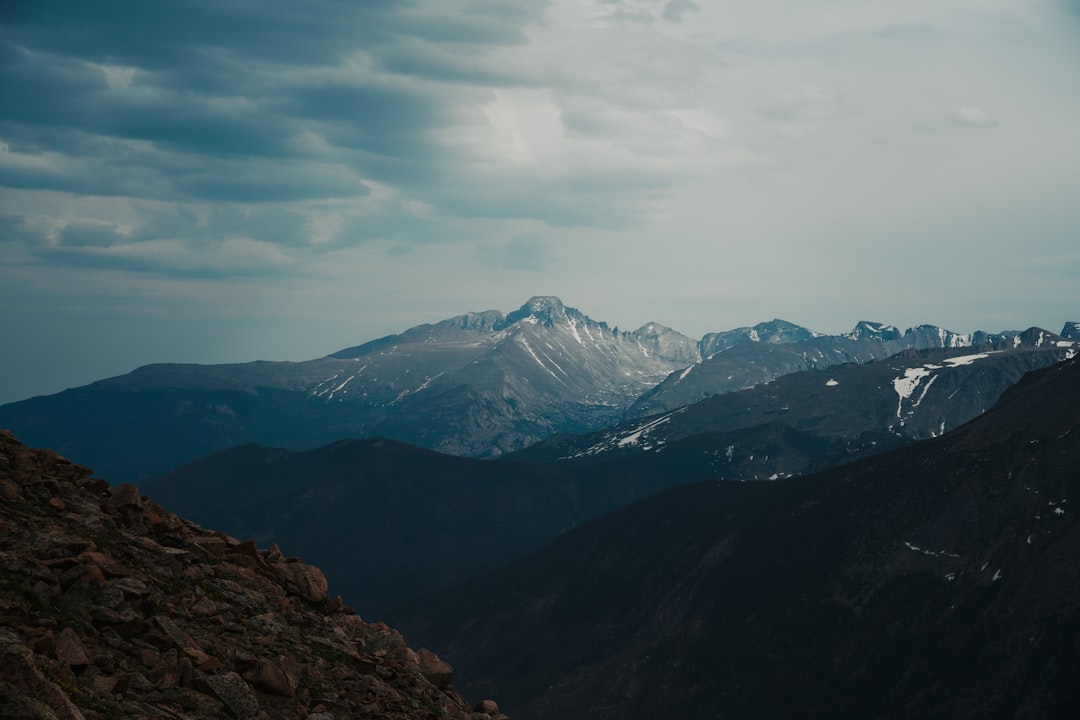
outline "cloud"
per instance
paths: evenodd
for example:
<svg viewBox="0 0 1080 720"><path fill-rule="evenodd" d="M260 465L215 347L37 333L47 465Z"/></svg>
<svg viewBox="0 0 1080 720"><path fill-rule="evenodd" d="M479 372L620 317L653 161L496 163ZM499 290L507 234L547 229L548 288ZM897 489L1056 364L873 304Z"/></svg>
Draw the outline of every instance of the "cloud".
<svg viewBox="0 0 1080 720"><path fill-rule="evenodd" d="M662 14L665 19L674 22L681 22L687 13L699 11L698 5L690 0L672 0L664 6Z"/></svg>
<svg viewBox="0 0 1080 720"><path fill-rule="evenodd" d="M985 128L997 126L997 122L984 111L976 107L966 106L958 109L951 113L949 117L950 122L955 126L973 128Z"/></svg>
<svg viewBox="0 0 1080 720"><path fill-rule="evenodd" d="M118 225L101 222L92 222L80 221L66 224L57 237L59 245L66 247L88 247L107 248L122 244L127 233Z"/></svg>
<svg viewBox="0 0 1080 720"><path fill-rule="evenodd" d="M538 272L548 269L552 262L550 245L535 235L522 235L511 239L507 242L503 250L503 266L508 269L523 270Z"/></svg>
<svg viewBox="0 0 1080 720"><path fill-rule="evenodd" d="M449 216L538 218L556 225L620 225L641 218L639 197L622 195L629 185L650 194L674 191L680 166L699 166L710 150L701 125L685 121L700 113L681 58L692 45L671 37L663 57L637 57L638 47L652 36L645 26L628 35L605 24L579 30L542 1L358 4L326 0L302 11L291 2L191 2L181 9L126 0L88 4L55 0L19 16L4 44L0 79L9 100L0 116L0 140L13 149L0 159L0 183L7 187L150 199L178 203L294 203L362 196L373 182ZM475 190L483 185L504 196L500 207L485 207ZM643 3L605 7L604 12L652 13ZM579 201L563 187L590 188ZM689 8L677 2L665 10L677 14ZM581 57L591 69L589 78L579 73ZM463 193L463 182L473 183L472 198ZM571 41L567 54L555 37Z"/></svg>

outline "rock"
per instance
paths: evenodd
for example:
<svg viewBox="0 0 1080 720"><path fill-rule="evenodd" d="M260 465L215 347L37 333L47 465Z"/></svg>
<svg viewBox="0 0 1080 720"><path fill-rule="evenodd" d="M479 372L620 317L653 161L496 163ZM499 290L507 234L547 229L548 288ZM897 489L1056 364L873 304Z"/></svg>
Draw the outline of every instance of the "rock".
<svg viewBox="0 0 1080 720"><path fill-rule="evenodd" d="M448 664L440 659L436 654L425 648L421 648L417 653L421 673L434 685L440 689L445 689L450 686L453 676L453 670Z"/></svg>
<svg viewBox="0 0 1080 720"><path fill-rule="evenodd" d="M272 694L290 698L295 697L296 687L296 680L285 668L280 657L274 660L262 659L258 662L254 677L254 686L259 689Z"/></svg>
<svg viewBox="0 0 1080 720"><path fill-rule="evenodd" d="M29 717L54 718L61 720L85 720L85 716L71 701L63 690L45 676L39 668L31 651L21 644L19 637L6 628L0 628L0 688L5 688L5 692L0 697L0 709L15 700L17 691L21 691L39 707L43 705L52 715L45 714Z"/></svg>
<svg viewBox="0 0 1080 720"><path fill-rule="evenodd" d="M499 708L495 701L488 699L478 702L473 708L475 712L486 714L490 716L495 716L499 714Z"/></svg>
<svg viewBox="0 0 1080 720"><path fill-rule="evenodd" d="M80 667L89 664L89 659L82 641L76 632L71 627L66 627L57 636L55 642L55 656L62 663L70 667Z"/></svg>
<svg viewBox="0 0 1080 720"><path fill-rule="evenodd" d="M223 538L215 536L200 536L192 539L192 543L197 547L201 548L216 558L224 558L227 546L226 542Z"/></svg>
<svg viewBox="0 0 1080 720"><path fill-rule="evenodd" d="M193 681L193 687L221 701L225 706L227 711L237 720L255 720L259 716L261 709L257 697L251 688L237 672L229 672L222 674L198 674Z"/></svg>
<svg viewBox="0 0 1080 720"><path fill-rule="evenodd" d="M95 566L100 569L106 577L121 577L128 574L120 563L114 560L110 557L100 552L92 551L84 551L77 556L77 560L85 565Z"/></svg>
<svg viewBox="0 0 1080 720"><path fill-rule="evenodd" d="M254 541L250 539L233 547L229 547L226 552L226 558L249 568L254 569L268 570L269 567L258 551Z"/></svg>
<svg viewBox="0 0 1080 720"><path fill-rule="evenodd" d="M283 580L283 584L287 591L297 595L311 603L321 603L327 599L328 583L322 572L316 567L302 563L286 563L275 565L275 570Z"/></svg>
<svg viewBox="0 0 1080 720"><path fill-rule="evenodd" d="M0 481L0 498L12 502L17 501L22 499L17 487L13 482L7 479Z"/></svg>
<svg viewBox="0 0 1080 720"><path fill-rule="evenodd" d="M124 483L117 487L112 489L111 496L109 502L113 507L120 508L139 505L141 500L140 494L137 488L130 484Z"/></svg>

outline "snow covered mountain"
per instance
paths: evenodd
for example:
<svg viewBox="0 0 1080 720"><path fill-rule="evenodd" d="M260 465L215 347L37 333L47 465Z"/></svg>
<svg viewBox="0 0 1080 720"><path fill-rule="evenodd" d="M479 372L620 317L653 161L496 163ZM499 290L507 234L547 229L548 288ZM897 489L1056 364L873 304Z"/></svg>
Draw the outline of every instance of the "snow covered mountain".
<svg viewBox="0 0 1080 720"><path fill-rule="evenodd" d="M894 326L861 320L850 332L835 336L795 332L784 333L781 340L758 340L753 337L713 353L703 353L703 360L693 366L676 372L641 397L627 412L627 417L641 417L682 407L714 395L748 388L790 373L848 363L861 363L884 358L909 349L975 347L1003 342L1017 336L1019 332L986 333L959 334L933 325L921 325L902 332Z"/></svg>
<svg viewBox="0 0 1080 720"><path fill-rule="evenodd" d="M644 418L631 419L609 429L580 436L557 436L513 455L513 459L532 462L558 460L594 464L641 454L641 463L679 467L688 480L719 476L734 479L777 479L833 465L919 440L938 436L981 414L1024 374L1077 356L1080 343L1034 328L993 346L982 346L976 351L954 347L907 351L880 361L796 372L744 390L717 395L697 403Z"/></svg>
<svg viewBox="0 0 1080 720"><path fill-rule="evenodd" d="M29 444L47 446L94 467L117 482L143 480L206 454L235 445L253 442L297 449L311 448L346 437L386 436L434 450L477 457L490 457L523 447L557 432L584 432L614 423L637 397L671 373L700 359L696 341L653 322L629 333L596 321L553 297L534 297L514 312L469 313L360 345L311 361L205 365L158 364L58 394L0 406L0 427L12 428Z"/></svg>
<svg viewBox="0 0 1080 720"><path fill-rule="evenodd" d="M0 427L10 428L29 444L50 447L120 482L137 482L224 448L252 442L303 451L344 438L383 436L444 453L483 458L499 457L558 433L583 433L610 426L625 417L646 415L686 405L708 396L755 385L794 371L885 357L910 347L960 346L1002 336L961 336L927 325L901 333L877 323L861 323L848 336L823 336L781 319L706 336L698 341L654 322L628 332L594 320L552 296L536 296L509 314L494 310L467 313L303 362L259 362L217 365L157 364L85 386L0 407Z"/></svg>

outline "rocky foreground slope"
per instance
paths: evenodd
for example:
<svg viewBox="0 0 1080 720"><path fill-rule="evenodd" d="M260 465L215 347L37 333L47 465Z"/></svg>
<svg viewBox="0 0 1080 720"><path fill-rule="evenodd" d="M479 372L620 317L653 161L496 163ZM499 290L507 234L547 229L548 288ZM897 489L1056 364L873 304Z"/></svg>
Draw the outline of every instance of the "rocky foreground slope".
<svg viewBox="0 0 1080 720"><path fill-rule="evenodd" d="M328 597L326 579L318 569L283 555L276 545L267 550L200 527L171 514L127 484L115 488L51 452L25 448L8 431L0 431L0 717L10 720L71 720L136 717L329 720L347 718L470 718L474 720L502 717L491 700L472 708L451 688L452 669L430 651L409 649L399 633L385 625L366 623L338 599Z"/></svg>

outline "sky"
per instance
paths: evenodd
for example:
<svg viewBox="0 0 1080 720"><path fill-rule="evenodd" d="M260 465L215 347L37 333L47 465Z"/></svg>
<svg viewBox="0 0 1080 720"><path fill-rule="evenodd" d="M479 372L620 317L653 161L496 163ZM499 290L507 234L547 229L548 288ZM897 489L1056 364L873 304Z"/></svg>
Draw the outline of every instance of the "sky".
<svg viewBox="0 0 1080 720"><path fill-rule="evenodd" d="M532 295L554 295L598 320L627 329L658 321L693 337L779 317L827 333L846 331L863 318L905 327L929 322L960 332L1041 327L1056 331L1080 313L1080 3L1075 0L512 0L72 0L5 0L0 15L0 403L60 391L152 363L307 359L467 311L516 309Z"/></svg>

